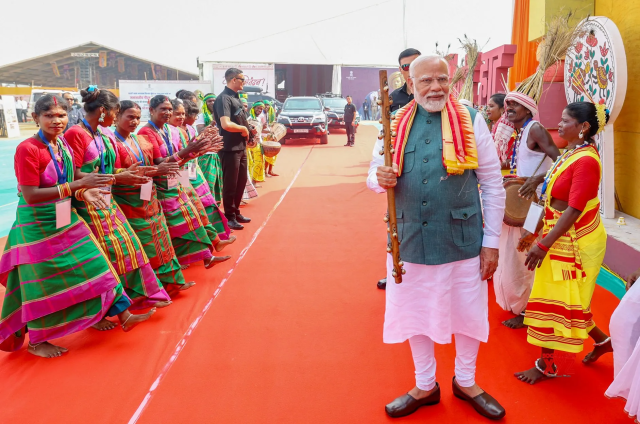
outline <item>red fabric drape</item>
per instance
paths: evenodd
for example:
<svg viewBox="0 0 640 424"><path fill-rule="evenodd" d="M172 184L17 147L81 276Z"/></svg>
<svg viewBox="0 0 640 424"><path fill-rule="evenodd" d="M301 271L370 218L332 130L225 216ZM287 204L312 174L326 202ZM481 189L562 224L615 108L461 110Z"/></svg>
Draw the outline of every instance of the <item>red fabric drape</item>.
<svg viewBox="0 0 640 424"><path fill-rule="evenodd" d="M509 71L509 82L508 80L509 89L512 90L521 82L529 76L533 74L538 66L538 62L536 58L537 42L528 42L529 20L529 0L515 0L512 36L512 44L516 44L518 48L517 52L514 58L514 65Z"/></svg>

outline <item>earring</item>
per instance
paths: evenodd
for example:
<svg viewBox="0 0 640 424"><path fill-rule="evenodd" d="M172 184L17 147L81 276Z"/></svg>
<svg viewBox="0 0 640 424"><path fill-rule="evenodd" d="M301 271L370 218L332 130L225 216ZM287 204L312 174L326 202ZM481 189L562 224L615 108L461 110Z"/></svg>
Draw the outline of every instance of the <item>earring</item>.
<svg viewBox="0 0 640 424"><path fill-rule="evenodd" d="M105 115L103 111L100 116L98 122L100 122L100 123L104 122Z"/></svg>
<svg viewBox="0 0 640 424"><path fill-rule="evenodd" d="M581 132L579 134L579 138L581 139L585 138L584 137L582 129Z"/></svg>

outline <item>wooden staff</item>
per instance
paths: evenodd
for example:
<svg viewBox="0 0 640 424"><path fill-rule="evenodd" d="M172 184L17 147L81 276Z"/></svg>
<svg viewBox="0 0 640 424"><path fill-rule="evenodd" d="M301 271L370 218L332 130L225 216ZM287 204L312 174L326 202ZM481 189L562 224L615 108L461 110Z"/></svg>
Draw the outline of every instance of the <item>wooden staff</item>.
<svg viewBox="0 0 640 424"><path fill-rule="evenodd" d="M389 88L386 70L379 70L380 93L380 97L377 103L381 106L381 116L380 123L384 127L378 139L384 139L383 145L383 149L380 154L384 154L385 160L385 166L391 167L393 162L394 148L392 142L390 106L392 103L389 93ZM387 189L388 211L383 220L388 223L387 231L389 232L391 242L387 247L387 252L392 253L393 263L393 269L392 274L397 284L402 283L402 275L406 272L403 267L403 263L400 258L400 255L397 225L397 220L394 188Z"/></svg>

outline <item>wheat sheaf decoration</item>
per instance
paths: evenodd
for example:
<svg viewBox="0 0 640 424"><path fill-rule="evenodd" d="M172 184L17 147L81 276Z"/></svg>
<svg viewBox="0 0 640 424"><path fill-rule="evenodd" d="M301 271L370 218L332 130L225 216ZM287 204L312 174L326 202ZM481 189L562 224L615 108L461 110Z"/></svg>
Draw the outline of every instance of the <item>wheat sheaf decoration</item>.
<svg viewBox="0 0 640 424"><path fill-rule="evenodd" d="M463 99L473 102L473 76L475 68L476 68L480 50L476 40L469 39L465 33L464 39L459 40L463 49L466 51L467 70L463 86L458 96L459 101ZM455 80L457 72L453 75ZM458 80L454 81L457 83L462 76ZM451 85L455 84L452 80Z"/></svg>
<svg viewBox="0 0 640 424"><path fill-rule="evenodd" d="M524 80L515 90L530 97L538 104L544 87L544 72L559 61L564 59L567 51L575 42L581 33L583 26L588 20L588 18L575 24L570 24L570 20L574 16L574 12L568 12L564 14L556 16L548 23L546 33L537 50L537 58L539 65L535 73Z"/></svg>

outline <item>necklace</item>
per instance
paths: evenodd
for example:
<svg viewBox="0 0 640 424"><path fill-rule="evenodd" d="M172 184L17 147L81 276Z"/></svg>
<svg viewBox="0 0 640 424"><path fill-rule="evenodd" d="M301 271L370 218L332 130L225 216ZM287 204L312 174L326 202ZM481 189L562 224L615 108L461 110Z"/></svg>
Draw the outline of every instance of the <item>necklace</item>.
<svg viewBox="0 0 640 424"><path fill-rule="evenodd" d="M565 151L562 155L557 158L553 165L549 170L546 175L542 186L541 195L541 201L545 194L548 187L549 182L556 172L566 161L570 157L578 150L589 145L589 141L582 144L573 148L573 149Z"/></svg>

